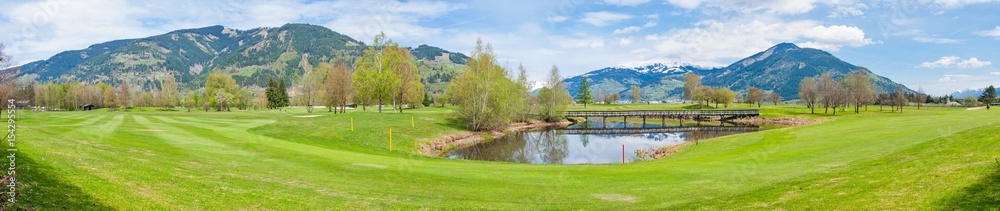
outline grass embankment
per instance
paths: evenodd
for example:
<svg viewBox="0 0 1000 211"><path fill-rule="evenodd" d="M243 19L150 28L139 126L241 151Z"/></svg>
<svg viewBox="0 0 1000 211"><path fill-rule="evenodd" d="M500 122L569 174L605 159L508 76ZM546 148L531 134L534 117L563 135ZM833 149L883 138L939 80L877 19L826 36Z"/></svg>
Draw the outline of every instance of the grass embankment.
<svg viewBox="0 0 1000 211"><path fill-rule="evenodd" d="M806 114L805 108L764 107L764 115L827 118L835 120L811 125L724 137L689 147L665 159L621 165L535 165L440 159L417 154L419 141L461 131L462 126L450 116L451 109L431 108L408 110L403 114L379 114L354 110L347 114L315 113L318 117L305 118L302 109L285 112L65 112L23 113L19 123L20 181L26 184L18 205L26 207L84 209L279 209L482 208L505 209L605 208L662 209L694 208L831 209L860 208L880 209L981 208L997 205L1000 171L994 161L1000 148L1000 125L993 123L1000 114L987 110L909 109L905 113L871 112L835 116ZM393 128L393 152L388 152L388 127ZM355 132L350 132L350 118L354 118ZM411 116L417 128L411 128Z"/></svg>

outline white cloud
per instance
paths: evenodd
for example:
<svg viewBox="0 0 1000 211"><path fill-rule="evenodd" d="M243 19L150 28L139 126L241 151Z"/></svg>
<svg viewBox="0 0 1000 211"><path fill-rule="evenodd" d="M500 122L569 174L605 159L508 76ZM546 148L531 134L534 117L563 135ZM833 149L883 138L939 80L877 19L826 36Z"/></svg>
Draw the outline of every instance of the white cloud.
<svg viewBox="0 0 1000 211"><path fill-rule="evenodd" d="M806 20L787 21L774 18L739 18L732 21L704 20L696 23L691 28L673 29L661 33L645 35L641 42L636 42L631 46L649 46L632 52L640 52L650 60L656 59L663 61L681 61L704 66L716 66L725 65L783 42L792 42L804 47L809 47L832 51L838 50L844 47L857 47L873 44L872 40L865 37L865 33L857 27L845 26L825 26L816 21Z"/></svg>
<svg viewBox="0 0 1000 211"><path fill-rule="evenodd" d="M553 16L551 17L546 18L546 21L551 22L558 23L565 22L569 18L565 16Z"/></svg>
<svg viewBox="0 0 1000 211"><path fill-rule="evenodd" d="M732 11L750 13L761 11L772 14L802 14L810 11L816 7L814 4L819 0L778 0L774 1L764 0L743 0L739 1L721 0L667 0L668 3L686 9L695 9L701 7L717 8L727 11Z"/></svg>
<svg viewBox="0 0 1000 211"><path fill-rule="evenodd" d="M384 1L376 2L353 0L309 2L289 1L278 2L259 0L237 1L211 1L191 0L138 2L122 0L49 0L45 1L29 1L17 4L7 2L0 10L0 27L6 30L0 34L0 42L8 43L8 50L24 62L46 58L61 51L85 48L92 44L121 39L146 37L179 29L203 27L213 25L222 25L238 29L248 29L260 27L275 27L294 22L307 22L323 25L341 33L363 40L380 31L385 31L389 36L403 40L417 40L442 33L442 29L423 26L420 21L447 14L452 11L464 8L463 4L424 1L416 2Z"/></svg>
<svg viewBox="0 0 1000 211"><path fill-rule="evenodd" d="M643 28L649 28L653 27L657 25L657 22L653 21L650 21L648 22L643 25Z"/></svg>
<svg viewBox="0 0 1000 211"><path fill-rule="evenodd" d="M659 14L650 14L643 17L645 17L651 19L657 19L659 18Z"/></svg>
<svg viewBox="0 0 1000 211"><path fill-rule="evenodd" d="M622 34L626 34L638 32L643 30L649 28L653 27L657 25L657 23L653 21L651 21L646 23L642 26L629 26L619 29L613 30L613 34L617 35Z"/></svg>
<svg viewBox="0 0 1000 211"><path fill-rule="evenodd" d="M972 76L963 74L958 74L956 75L945 75L937 80L939 81L937 82L960 82L960 80L955 79L958 78L968 78Z"/></svg>
<svg viewBox="0 0 1000 211"><path fill-rule="evenodd" d="M619 43L620 46L627 46L631 44L632 42L632 38L630 37L626 37L628 38L620 38Z"/></svg>
<svg viewBox="0 0 1000 211"><path fill-rule="evenodd" d="M868 7L864 4L859 4L842 5L838 5L834 7L834 9L830 11L828 17L833 18L845 17L860 16L864 15L862 9L866 9Z"/></svg>
<svg viewBox="0 0 1000 211"><path fill-rule="evenodd" d="M987 3L1000 2L1000 0L932 0L931 3L942 7L946 9L962 8L968 5L974 4Z"/></svg>
<svg viewBox="0 0 1000 211"><path fill-rule="evenodd" d="M626 27L621 29L617 29L613 31L613 34L625 34L637 32L642 30L643 28L636 26L628 26Z"/></svg>
<svg viewBox="0 0 1000 211"><path fill-rule="evenodd" d="M805 32L803 37L815 40L809 42L803 43L803 46L812 47L834 51L838 51L841 46L859 47L873 43L871 39L865 37L864 31L856 27L839 25L832 26L815 26Z"/></svg>
<svg viewBox="0 0 1000 211"><path fill-rule="evenodd" d="M1000 75L1000 72L990 72L991 75Z"/></svg>
<svg viewBox="0 0 1000 211"><path fill-rule="evenodd" d="M646 3L647 3L651 0L604 0L605 3L614 5L623 6L634 6Z"/></svg>
<svg viewBox="0 0 1000 211"><path fill-rule="evenodd" d="M925 62L917 66L919 68L943 68L950 69L955 68L968 69L979 68L991 65L991 61L981 61L974 57L966 60L961 59L960 57L954 56L945 56L936 61L930 62Z"/></svg>
<svg viewBox="0 0 1000 211"><path fill-rule="evenodd" d="M997 28L991 30L983 31L976 33L982 36L992 37L998 39L1000 39L1000 26L995 27Z"/></svg>
<svg viewBox="0 0 1000 211"><path fill-rule="evenodd" d="M596 26L600 27L608 25L617 22L633 18L631 15L620 13L602 11L600 12L591 12L585 13L583 18L579 21L586 23Z"/></svg>
<svg viewBox="0 0 1000 211"><path fill-rule="evenodd" d="M943 38L924 36L920 36L912 38L915 41L925 43L946 44L955 44L960 43L963 41L962 40Z"/></svg>

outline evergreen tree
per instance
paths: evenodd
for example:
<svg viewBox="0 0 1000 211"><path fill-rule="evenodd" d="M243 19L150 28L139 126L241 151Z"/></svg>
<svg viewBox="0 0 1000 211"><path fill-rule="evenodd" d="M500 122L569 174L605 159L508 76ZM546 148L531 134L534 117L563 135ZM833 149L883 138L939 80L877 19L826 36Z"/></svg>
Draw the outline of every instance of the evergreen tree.
<svg viewBox="0 0 1000 211"><path fill-rule="evenodd" d="M434 103L433 102L431 97L429 93L430 92L425 92L424 97L424 99L422 103L425 107L427 107Z"/></svg>
<svg viewBox="0 0 1000 211"><path fill-rule="evenodd" d="M996 102L998 97L996 91L995 87L991 85L983 92L979 99L980 102L988 104L995 102Z"/></svg>
<svg viewBox="0 0 1000 211"><path fill-rule="evenodd" d="M290 105L290 101L288 93L286 89L287 87L285 80L285 79L282 78L280 83L278 87L278 92L277 94L279 98L278 101L278 107L285 107Z"/></svg>
<svg viewBox="0 0 1000 211"><path fill-rule="evenodd" d="M581 102L584 106L584 108L586 108L588 104L592 102L593 100L591 93L589 89L589 82L588 78L584 77L581 82L580 87L578 91L578 96Z"/></svg>
<svg viewBox="0 0 1000 211"><path fill-rule="evenodd" d="M277 94L277 84L273 78L274 77L269 77L268 86L266 89L265 94L267 98L267 107L268 109L272 109L276 108L279 103L278 101L279 97Z"/></svg>

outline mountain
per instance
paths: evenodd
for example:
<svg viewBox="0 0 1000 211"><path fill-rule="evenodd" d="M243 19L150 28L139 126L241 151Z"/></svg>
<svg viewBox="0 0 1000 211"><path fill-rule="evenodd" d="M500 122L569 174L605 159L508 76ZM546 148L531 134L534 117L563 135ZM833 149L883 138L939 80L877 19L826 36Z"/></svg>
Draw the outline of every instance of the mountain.
<svg viewBox="0 0 1000 211"><path fill-rule="evenodd" d="M969 89L957 91L950 94L954 99L963 99L968 96L971 96L977 98L981 96L984 91L985 93L985 88L980 88L982 89Z"/></svg>
<svg viewBox="0 0 1000 211"><path fill-rule="evenodd" d="M825 51L809 48L802 48L790 43L781 43L766 50L740 60L726 67L712 68L703 68L687 65L676 65L678 70L669 72L648 71L644 72L639 68L607 68L590 72L583 75L570 78L564 81L568 84L578 83L582 77L587 77L596 82L592 89L612 93L618 91L623 98L632 98L628 93L628 85L639 85L643 91L643 99L658 100L678 99L682 98L683 74L689 72L702 76L702 84L709 86L722 86L727 87L737 92L745 92L750 87L757 87L763 90L779 93L783 99L798 99L799 84L804 77L817 77L826 72L830 72L834 78L841 78L851 72L867 74L875 87L891 91L898 84L889 79L875 74L866 68L853 65L842 60ZM577 87L570 85L571 92L575 91ZM670 65L654 64L650 66L672 66ZM596 90L592 93L602 93ZM914 90L904 88L910 92Z"/></svg>
<svg viewBox="0 0 1000 211"><path fill-rule="evenodd" d="M596 97L616 93L624 97L632 98L628 92L631 86L636 85L642 87L644 99L653 99L658 100L662 99L653 96L675 96L681 94L680 88L683 87L684 74L690 72L702 72L708 70L707 68L692 65L684 63L676 63L666 64L659 63L641 66L631 67L610 67L597 70L578 76L572 77L564 80L565 85L572 95L576 96L576 92L579 88L582 78L587 77L591 87L591 91Z"/></svg>
<svg viewBox="0 0 1000 211"><path fill-rule="evenodd" d="M58 82L74 80L90 83L104 82L114 85L124 80L147 89L156 86L155 82L167 74L173 75L181 86L190 89L200 87L210 72L230 73L240 85L266 86L269 77L284 78L290 82L296 82L303 74L322 62L333 62L341 58L351 63L368 47L362 42L324 27L306 24L287 24L280 27L261 28L242 30L219 26L180 30L145 38L118 40L93 45L85 49L62 52L46 60L33 62L21 66L22 77L45 82L49 81ZM464 63L468 56L425 45L410 49L425 81L447 82Z"/></svg>

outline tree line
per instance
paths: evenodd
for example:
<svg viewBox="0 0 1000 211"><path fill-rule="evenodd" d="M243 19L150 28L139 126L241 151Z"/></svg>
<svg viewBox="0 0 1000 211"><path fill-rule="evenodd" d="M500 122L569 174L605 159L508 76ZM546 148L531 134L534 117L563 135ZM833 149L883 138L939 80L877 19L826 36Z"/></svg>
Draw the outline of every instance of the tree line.
<svg viewBox="0 0 1000 211"><path fill-rule="evenodd" d="M553 65L549 72L549 78L545 86L539 90L537 96L532 96L530 92L532 87L527 78L527 70L522 66L518 66L518 75L516 76L500 65L490 44L485 44L479 39L474 50L466 61L466 65L450 84L441 100L458 106L457 112L459 119L466 123L468 128L473 131L494 130L502 129L513 122L528 122L533 119L537 119L551 122L564 120L564 113L573 99L565 88L557 66Z"/></svg>

